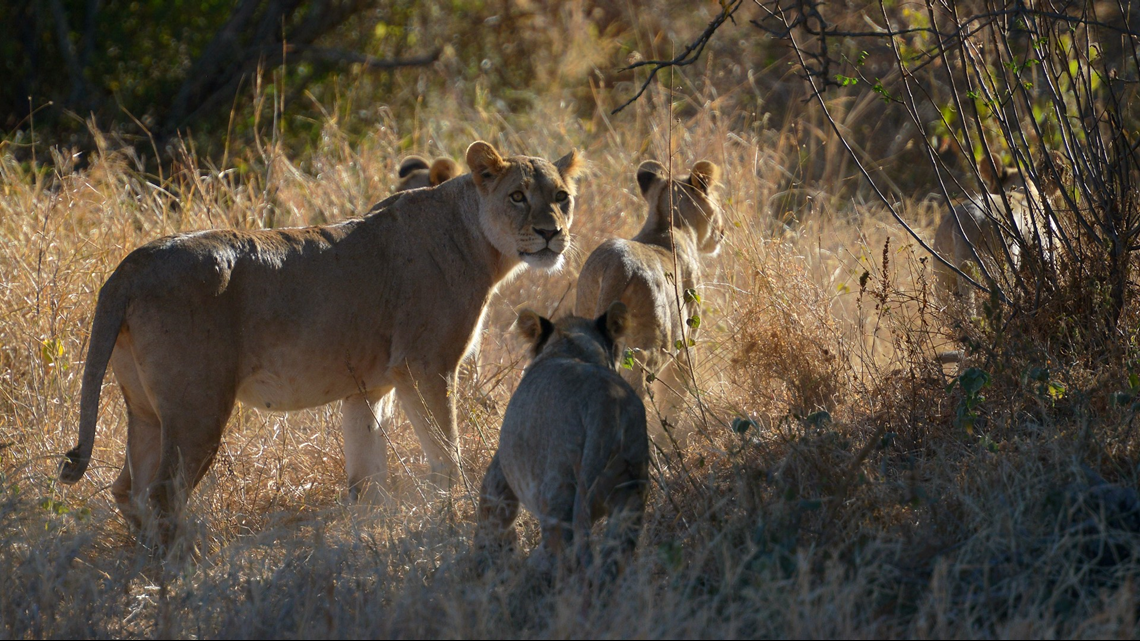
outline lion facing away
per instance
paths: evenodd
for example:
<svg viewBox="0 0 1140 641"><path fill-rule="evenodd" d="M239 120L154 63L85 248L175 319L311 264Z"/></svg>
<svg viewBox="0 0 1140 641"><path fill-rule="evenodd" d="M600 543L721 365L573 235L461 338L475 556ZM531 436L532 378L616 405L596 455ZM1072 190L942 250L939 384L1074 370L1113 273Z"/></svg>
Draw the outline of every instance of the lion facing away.
<svg viewBox="0 0 1140 641"><path fill-rule="evenodd" d="M161 518L179 510L214 458L235 401L276 411L309 408L342 399L346 470L351 492L373 502L387 498L380 488L387 476L386 431L390 428L391 404L382 400L394 389L428 457L434 482L445 487L455 475L459 458L453 390L457 368L483 319L487 302L500 282L526 264L550 270L559 266L569 245L579 159L573 151L555 163L523 155L503 159L489 143L474 142L465 156L472 173L430 189L395 194L377 205L363 218L320 227L253 231L216 230L182 234L156 240L129 253L102 287L96 307L82 385L79 442L61 466L60 480L73 484L85 473L93 449L101 384L109 362L128 406L127 459L111 491L123 514L137 525L147 500Z"/></svg>
<svg viewBox="0 0 1140 641"><path fill-rule="evenodd" d="M711 162L703 160L694 164L688 177L680 180L667 177L665 167L654 161L643 162L636 171L637 184L648 205L648 215L640 231L631 239L613 239L605 241L592 252L581 269L577 283L576 313L583 316L598 316L613 302L619 300L627 305L630 315L630 328L623 341L625 347L637 350L640 367L624 374L643 399L647 390L646 373L664 381L653 383L654 399L670 399L666 386L679 391L681 373L673 362L677 343L684 335L684 324L696 308L696 297L690 293L701 285L704 259L718 253L723 234L722 210L713 190L719 179L719 168Z"/></svg>
<svg viewBox="0 0 1140 641"><path fill-rule="evenodd" d="M398 182L394 192L399 192L439 185L459 175L461 170L458 164L450 158L442 157L436 159L429 165L428 161L422 157L414 155L408 157L401 162L398 171Z"/></svg>
<svg viewBox="0 0 1140 641"><path fill-rule="evenodd" d="M478 515L477 548L491 550L514 543L513 525L520 503L537 516L542 532L541 557L559 557L575 543L579 564L589 566L592 556L588 540L591 524L609 514L605 568L612 573L621 563L612 553L627 559L636 547L643 518L649 454L644 405L629 384L616 373L617 341L624 335L630 318L626 306L618 300L595 320L571 316L552 322L527 309L518 314L517 328L534 356L505 411L498 448L483 480Z"/></svg>

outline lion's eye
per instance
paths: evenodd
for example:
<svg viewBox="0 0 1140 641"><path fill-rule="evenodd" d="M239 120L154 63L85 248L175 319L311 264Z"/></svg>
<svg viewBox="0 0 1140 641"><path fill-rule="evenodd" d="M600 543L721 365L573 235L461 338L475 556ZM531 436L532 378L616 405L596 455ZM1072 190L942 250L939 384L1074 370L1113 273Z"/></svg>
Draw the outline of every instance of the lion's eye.
<svg viewBox="0 0 1140 641"><path fill-rule="evenodd" d="M564 191L558 191L555 195L555 202L563 202L567 200L569 196L568 192Z"/></svg>
<svg viewBox="0 0 1140 641"><path fill-rule="evenodd" d="M512 193L511 192L510 197L511 201L517 203L522 203L526 201L525 195L520 191L516 191Z"/></svg>

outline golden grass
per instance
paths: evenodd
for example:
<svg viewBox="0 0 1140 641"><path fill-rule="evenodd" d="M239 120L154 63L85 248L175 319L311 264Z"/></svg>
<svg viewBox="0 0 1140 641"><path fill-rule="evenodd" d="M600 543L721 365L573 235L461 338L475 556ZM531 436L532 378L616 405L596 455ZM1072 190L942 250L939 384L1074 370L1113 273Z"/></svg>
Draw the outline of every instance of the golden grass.
<svg viewBox="0 0 1140 641"><path fill-rule="evenodd" d="M586 121L551 100L512 120L487 111L452 106L418 114L413 132L391 119L352 145L331 119L309 158L288 158L270 137L234 156L237 168L213 166L187 151L168 174L154 176L108 141L78 170L66 149L52 149L53 164L30 167L0 147L0 496L0 637L349 637L713 636L848 637L1088 637L1135 636L1137 532L1089 483L1088 463L1116 482L1135 484L1131 415L1098 402L1067 402L1080 390L1076 372L1064 404L1022 385L1018 372L998 372L973 433L953 422L962 393L945 389L953 378L930 360L954 333L926 290L929 262L876 206L832 200L826 189L790 180L802 156L793 129L732 113L722 97L694 103L693 116L675 121L642 101L620 122L601 112ZM164 234L200 229L320 224L356 215L389 193L400 157L411 151L459 155L478 136L510 152L554 158L577 146L592 163L578 202L575 255L562 273L524 272L491 300L477 371L467 371L457 392L466 472L475 488L494 451L503 410L522 373L523 352L507 332L520 305L558 316L573 309L573 281L586 254L607 237L633 235L645 215L632 173L640 160L659 158L681 173L701 157L722 165L728 236L701 292L705 306L695 361L699 391L678 421L689 438L659 441L646 526L634 565L606 592L570 576L546 583L519 561L479 577L469 556L475 496L460 487L446 500L418 498L427 465L408 425L396 429L390 469L404 499L381 513L343 505L343 463L336 405L285 415L237 407L212 470L191 497L183 544L197 553L158 561L135 543L106 491L122 462L125 440L124 406L110 376L105 384L93 465L81 483L66 488L54 480L60 457L76 440L80 374L96 295L103 280L130 249ZM934 207L914 201L903 208L920 229L931 230ZM538 542L534 521L524 516L519 527L524 551Z"/></svg>

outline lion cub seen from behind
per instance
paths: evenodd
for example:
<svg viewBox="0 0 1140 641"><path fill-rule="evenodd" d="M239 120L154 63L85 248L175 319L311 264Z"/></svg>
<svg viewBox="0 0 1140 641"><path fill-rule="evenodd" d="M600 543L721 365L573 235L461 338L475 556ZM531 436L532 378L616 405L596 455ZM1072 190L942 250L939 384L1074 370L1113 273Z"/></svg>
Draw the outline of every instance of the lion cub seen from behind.
<svg viewBox="0 0 1140 641"><path fill-rule="evenodd" d="M637 168L636 180L648 207L647 218L640 231L631 239L610 239L596 248L583 265L577 284L576 314L595 317L617 300L624 302L630 311L630 329L623 341L625 347L639 350L640 369L622 372L644 399L647 387L646 372L666 381L653 384L654 397L662 400L666 385L679 392L681 388L677 364L670 364L676 344L684 334L684 325L695 310L697 298L688 294L701 284L704 258L718 254L723 234L722 211L713 189L719 180L720 168L705 159L693 164L689 177L682 180L667 177L666 168L656 161L646 161ZM665 405L668 410L678 399L670 396ZM683 297L683 312L678 309L677 294Z"/></svg>
<svg viewBox="0 0 1140 641"><path fill-rule="evenodd" d="M461 170L458 164L449 158L443 157L437 158L429 165L428 161L422 157L413 154L402 161L398 170L398 182L394 192L399 192L428 187L434 187L459 175Z"/></svg>
<svg viewBox="0 0 1140 641"><path fill-rule="evenodd" d="M537 516L542 532L541 559L560 558L571 544L576 544L577 560L583 568L591 563L589 533L592 523L608 514L604 571L612 575L622 564L615 552L624 560L633 554L640 533L644 509L649 456L644 405L629 384L615 370L618 352L616 343L626 332L630 316L624 303L615 302L596 320L571 316L552 322L527 309L520 313L515 327L531 348L533 359L505 411L498 450L483 479L478 516L477 549L492 550L513 544L515 536L513 525L520 503Z"/></svg>

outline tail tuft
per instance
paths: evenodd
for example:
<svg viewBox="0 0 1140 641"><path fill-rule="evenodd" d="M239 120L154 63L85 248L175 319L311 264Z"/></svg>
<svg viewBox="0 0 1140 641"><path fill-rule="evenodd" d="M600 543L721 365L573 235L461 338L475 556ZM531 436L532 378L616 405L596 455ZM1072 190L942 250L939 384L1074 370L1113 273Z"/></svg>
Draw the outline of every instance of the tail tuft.
<svg viewBox="0 0 1140 641"><path fill-rule="evenodd" d="M84 456L78 447L66 453L66 459L61 464L59 474L60 481L66 484L73 484L80 480L85 473L90 461L90 455Z"/></svg>

